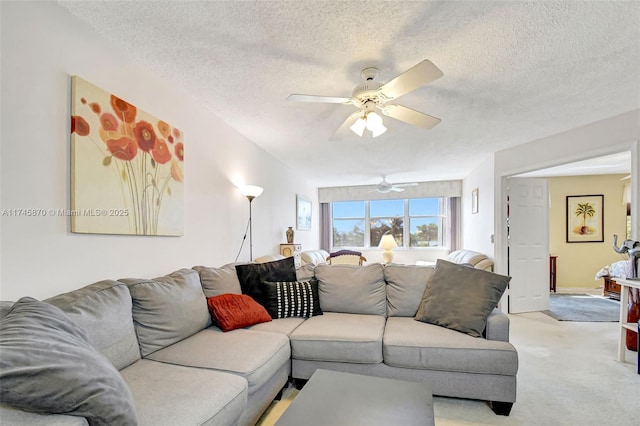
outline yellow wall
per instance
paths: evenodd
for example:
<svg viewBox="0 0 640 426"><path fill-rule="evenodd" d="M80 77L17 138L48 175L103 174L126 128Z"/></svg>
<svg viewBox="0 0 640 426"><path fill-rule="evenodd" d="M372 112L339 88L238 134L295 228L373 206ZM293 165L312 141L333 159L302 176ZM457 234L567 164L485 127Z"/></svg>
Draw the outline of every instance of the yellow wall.
<svg viewBox="0 0 640 426"><path fill-rule="evenodd" d="M628 257L617 253L612 248L613 234L619 235L618 244L625 239L626 231L626 206L622 203L624 181L619 180L626 175L597 175L592 176L560 177L549 178L550 208L550 253L557 256L557 287L579 287L593 289L602 285L602 279L595 280L595 275L603 266ZM604 194L604 242L592 243L566 243L566 195L597 195Z"/></svg>

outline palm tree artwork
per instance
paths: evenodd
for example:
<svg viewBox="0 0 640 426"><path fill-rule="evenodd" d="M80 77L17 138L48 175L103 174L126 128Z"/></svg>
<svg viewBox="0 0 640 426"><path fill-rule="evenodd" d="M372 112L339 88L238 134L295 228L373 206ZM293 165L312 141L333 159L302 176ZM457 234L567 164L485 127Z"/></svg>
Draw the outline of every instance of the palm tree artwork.
<svg viewBox="0 0 640 426"><path fill-rule="evenodd" d="M596 213L594 206L588 202L583 203L578 203L574 213L575 217L582 217L582 226L578 229L574 230L574 232L578 231L577 233L581 235L587 235L596 231L590 227L586 225L587 217L592 218Z"/></svg>

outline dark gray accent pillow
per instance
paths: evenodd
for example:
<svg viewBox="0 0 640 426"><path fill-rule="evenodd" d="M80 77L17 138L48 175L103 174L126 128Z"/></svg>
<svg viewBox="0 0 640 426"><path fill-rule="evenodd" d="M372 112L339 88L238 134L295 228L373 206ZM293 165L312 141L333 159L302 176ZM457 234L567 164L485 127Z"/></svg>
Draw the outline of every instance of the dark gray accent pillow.
<svg viewBox="0 0 640 426"><path fill-rule="evenodd" d="M308 318L312 316L322 315L319 300L317 280L309 280L305 281L285 282L262 282L266 288L267 298L266 308L271 318L275 319L293 317L299 317Z"/></svg>
<svg viewBox="0 0 640 426"><path fill-rule="evenodd" d="M262 263L255 263L236 265L235 267L243 294L247 294L259 303L266 307L267 299L266 289L261 281L283 281L288 282L297 280L295 265L293 257L288 257L280 260Z"/></svg>
<svg viewBox="0 0 640 426"><path fill-rule="evenodd" d="M496 306L506 289L511 277L498 274L453 263L438 259L433 274L428 282L421 302L415 317L416 320L441 326L462 332L475 337L482 337L488 315Z"/></svg>
<svg viewBox="0 0 640 426"><path fill-rule="evenodd" d="M51 414L67 414L86 418L90 425L138 425L136 410L131 393L120 374L110 362L93 347L83 330L78 326L58 308L50 304L26 297L16 302L11 310L0 322L0 401L4 404L26 411Z"/></svg>

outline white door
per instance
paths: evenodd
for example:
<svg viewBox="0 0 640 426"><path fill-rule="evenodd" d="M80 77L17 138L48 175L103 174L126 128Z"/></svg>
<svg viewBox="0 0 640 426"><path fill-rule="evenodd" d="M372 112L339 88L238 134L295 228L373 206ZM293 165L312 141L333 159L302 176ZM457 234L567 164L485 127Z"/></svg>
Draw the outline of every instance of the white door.
<svg viewBox="0 0 640 426"><path fill-rule="evenodd" d="M507 192L509 199L509 234L508 250L509 274L512 278L510 284L509 312L514 313L549 310L549 209L548 184L547 179L509 178Z"/></svg>

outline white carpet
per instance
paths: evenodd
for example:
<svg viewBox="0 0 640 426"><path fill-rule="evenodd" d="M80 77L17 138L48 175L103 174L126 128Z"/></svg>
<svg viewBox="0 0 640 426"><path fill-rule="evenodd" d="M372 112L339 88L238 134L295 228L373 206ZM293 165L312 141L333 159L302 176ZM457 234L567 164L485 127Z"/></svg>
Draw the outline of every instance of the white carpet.
<svg viewBox="0 0 640 426"><path fill-rule="evenodd" d="M560 322L542 313L510 314L511 323L511 341L519 352L518 390L517 400L509 417L496 416L485 402L452 398L434 397L435 426L493 425L590 426L640 425L640 375L636 375L635 352L627 351L627 363L618 363L617 354L618 323L605 322ZM272 413L265 416L260 424L265 426L273 424L288 402L284 401L275 406ZM296 391L286 393L293 397Z"/></svg>

